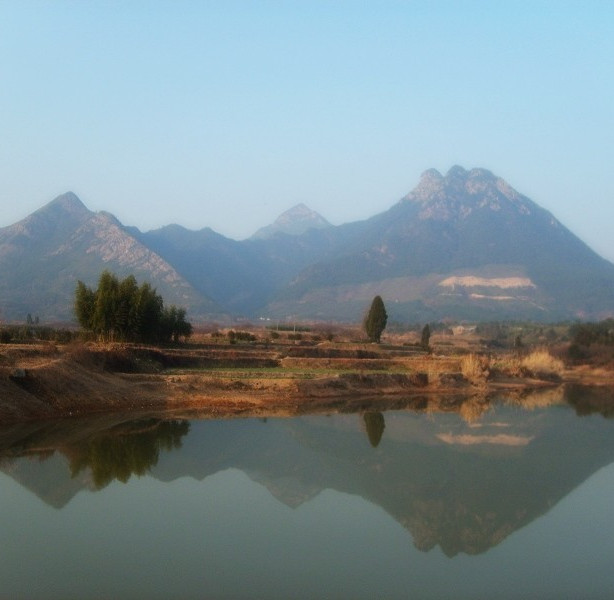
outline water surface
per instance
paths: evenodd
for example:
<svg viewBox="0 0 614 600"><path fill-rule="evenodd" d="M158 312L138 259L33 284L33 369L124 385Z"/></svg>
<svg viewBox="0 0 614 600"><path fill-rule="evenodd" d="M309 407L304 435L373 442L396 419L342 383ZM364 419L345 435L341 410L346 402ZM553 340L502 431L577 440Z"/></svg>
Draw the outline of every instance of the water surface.
<svg viewBox="0 0 614 600"><path fill-rule="evenodd" d="M598 413L583 415L567 403L527 408L502 402L471 412L390 411L281 419L187 420L144 417L134 420L120 416L13 427L0 430L0 493L2 499L0 581L0 597L15 598L203 598L579 598L611 598L614 593L614 422Z"/></svg>

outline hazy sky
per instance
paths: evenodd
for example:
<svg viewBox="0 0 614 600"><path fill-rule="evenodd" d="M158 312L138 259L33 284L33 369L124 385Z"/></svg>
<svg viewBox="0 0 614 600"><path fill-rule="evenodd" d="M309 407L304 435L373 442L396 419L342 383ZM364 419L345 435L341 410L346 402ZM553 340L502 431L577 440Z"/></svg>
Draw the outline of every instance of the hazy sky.
<svg viewBox="0 0 614 600"><path fill-rule="evenodd" d="M147 230L174 222L196 230L208 226L229 237L243 239L296 203L304 202L335 224L365 218L386 209L415 186L422 171L434 167L445 173L453 164L490 169L551 212L601 254L614 261L614 1L446 2L329 1L263 2L48 1L0 0L0 227L15 222L67 190L73 190L90 209L112 211L123 223Z"/></svg>

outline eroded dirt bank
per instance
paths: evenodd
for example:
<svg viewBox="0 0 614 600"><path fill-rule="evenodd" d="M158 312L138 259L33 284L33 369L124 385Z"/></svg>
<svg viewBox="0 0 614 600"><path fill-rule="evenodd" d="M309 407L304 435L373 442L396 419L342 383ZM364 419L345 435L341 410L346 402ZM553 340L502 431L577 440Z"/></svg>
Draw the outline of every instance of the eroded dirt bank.
<svg viewBox="0 0 614 600"><path fill-rule="evenodd" d="M430 403L455 406L468 397L485 398L492 394L523 395L529 390L557 388L566 382L580 382L588 373L570 372L555 380L494 375L475 381L468 380L461 372L459 359L453 358L364 353L353 350L344 353L328 348L314 356L289 356L279 353L275 348L253 349L208 348L159 350L154 348L117 346L57 348L51 345L8 346L0 351L0 424L111 412L191 411L203 416L298 414L331 410L359 410L362 405L378 405L381 410L415 404L418 408L427 396ZM591 374L591 383L611 384L611 373Z"/></svg>

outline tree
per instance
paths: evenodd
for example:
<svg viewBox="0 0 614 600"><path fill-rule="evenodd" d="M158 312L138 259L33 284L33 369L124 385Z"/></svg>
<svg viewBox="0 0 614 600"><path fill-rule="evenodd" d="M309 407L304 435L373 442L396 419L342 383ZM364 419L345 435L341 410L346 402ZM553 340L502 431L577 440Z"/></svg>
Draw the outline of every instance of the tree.
<svg viewBox="0 0 614 600"><path fill-rule="evenodd" d="M163 308L163 301L154 288L148 283L143 283L138 290L136 301L136 329L137 337L142 340L148 342L155 342L160 340L163 336L162 326Z"/></svg>
<svg viewBox="0 0 614 600"><path fill-rule="evenodd" d="M176 343L177 343L182 336L186 340L192 333L192 324L186 321L186 310L183 308L178 308L174 305L171 305L168 309L164 309L162 317L162 332L161 337L165 340L171 340Z"/></svg>
<svg viewBox="0 0 614 600"><path fill-rule="evenodd" d="M427 323L422 330L421 337L421 345L423 349L428 350L431 333L430 327L428 323Z"/></svg>
<svg viewBox="0 0 614 600"><path fill-rule="evenodd" d="M379 343L387 322L387 315L382 298L378 295L373 300L370 308L365 318L363 323L365 331L370 341Z"/></svg>
<svg viewBox="0 0 614 600"><path fill-rule="evenodd" d="M186 310L183 308L178 308L176 311L176 318L173 329L172 333L173 341L178 342L179 338L183 337L186 341L192 334L192 327L191 323L186 320ZM175 308L173 305L171 308Z"/></svg>
<svg viewBox="0 0 614 600"><path fill-rule="evenodd" d="M111 340L115 331L118 297L119 282L115 275L106 270L100 276L97 290L95 293L95 297L93 319L93 330L103 339Z"/></svg>
<svg viewBox="0 0 614 600"><path fill-rule="evenodd" d="M115 310L115 321L114 326L120 339L125 340L134 338L137 328L138 318L137 320L136 301L138 290L136 279L131 275L120 282L118 288L118 295Z"/></svg>
<svg viewBox="0 0 614 600"><path fill-rule="evenodd" d="M75 293L75 298L74 307L76 316L80 326L84 329L89 330L93 330L93 318L95 303L95 293L81 281L78 281Z"/></svg>
<svg viewBox="0 0 614 600"><path fill-rule="evenodd" d="M83 282L78 281L76 286L74 308L78 321L82 328L93 332L102 340L141 341L156 343L160 342L177 341L181 338L187 339L192 334L192 326L186 319L186 309L174 307L165 308L162 298L148 282L138 286L135 278L131 275L121 281L113 274L105 270L101 275L96 290L89 289Z"/></svg>

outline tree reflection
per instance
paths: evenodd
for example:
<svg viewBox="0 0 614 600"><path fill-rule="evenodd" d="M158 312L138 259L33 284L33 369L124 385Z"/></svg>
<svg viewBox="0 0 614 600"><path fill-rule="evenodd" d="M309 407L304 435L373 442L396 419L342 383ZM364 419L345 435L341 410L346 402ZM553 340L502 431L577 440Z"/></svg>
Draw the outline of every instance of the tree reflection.
<svg viewBox="0 0 614 600"><path fill-rule="evenodd" d="M587 416L595 413L600 414L604 417L610 419L614 418L614 389L609 386L591 387L579 385L567 385L565 391L565 397L567 401L575 410L578 416Z"/></svg>
<svg viewBox="0 0 614 600"><path fill-rule="evenodd" d="M69 459L71 474L73 478L86 468L90 469L94 486L100 490L116 479L126 484L132 474L142 476L153 466L157 464L161 450L169 451L180 448L182 444L181 438L187 434L190 426L188 421L160 421L156 419L150 419L111 429L78 445L62 449Z"/></svg>
<svg viewBox="0 0 614 600"><path fill-rule="evenodd" d="M377 447L381 440L385 427L385 422L383 414L380 412L366 412L363 416L369 441L372 447Z"/></svg>

